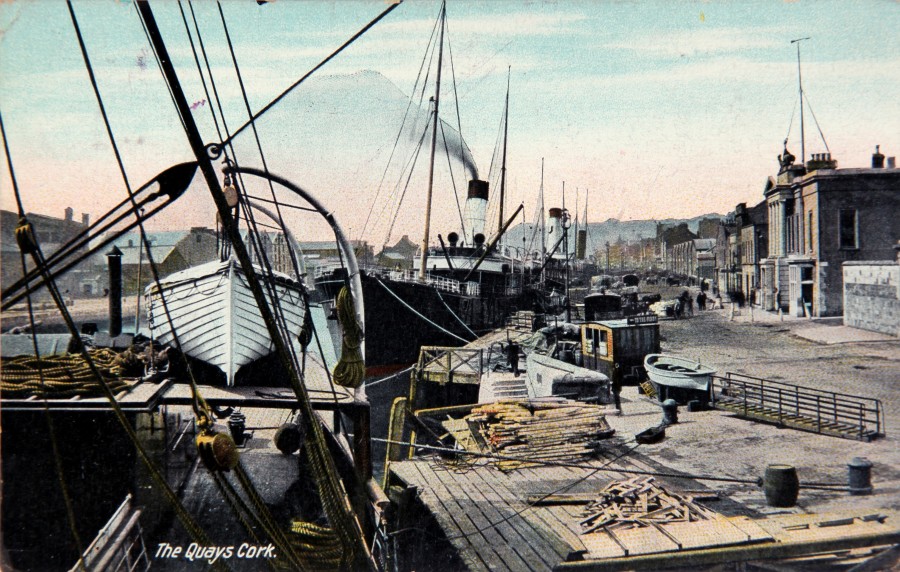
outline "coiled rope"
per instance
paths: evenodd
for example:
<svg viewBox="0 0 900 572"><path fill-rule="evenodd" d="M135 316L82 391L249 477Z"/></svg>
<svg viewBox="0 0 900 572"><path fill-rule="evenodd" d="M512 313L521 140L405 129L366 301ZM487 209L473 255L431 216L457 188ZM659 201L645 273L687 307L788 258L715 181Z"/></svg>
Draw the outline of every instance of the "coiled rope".
<svg viewBox="0 0 900 572"><path fill-rule="evenodd" d="M344 285L338 293L336 303L338 317L342 330L342 345L341 356L335 367L333 375L334 382L344 387L355 388L360 387L365 375L365 364L361 349L362 341L361 330L355 316L352 297L348 288Z"/></svg>
<svg viewBox="0 0 900 572"><path fill-rule="evenodd" d="M78 396L86 398L104 396L103 388L83 356L77 353L50 357L19 356L3 360L0 364L0 392L4 398L25 398L32 397L58 399ZM88 353L102 375L104 380L114 394L131 389L138 382L137 378L121 378L125 365L117 352L107 349L91 349Z"/></svg>

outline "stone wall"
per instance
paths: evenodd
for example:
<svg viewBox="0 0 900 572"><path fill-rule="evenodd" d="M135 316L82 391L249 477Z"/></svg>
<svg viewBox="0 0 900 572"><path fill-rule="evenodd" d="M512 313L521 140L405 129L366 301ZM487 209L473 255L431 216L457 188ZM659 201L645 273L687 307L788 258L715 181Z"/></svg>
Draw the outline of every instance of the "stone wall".
<svg viewBox="0 0 900 572"><path fill-rule="evenodd" d="M855 261L843 263L843 270L844 324L848 326L900 336L900 263L893 261Z"/></svg>

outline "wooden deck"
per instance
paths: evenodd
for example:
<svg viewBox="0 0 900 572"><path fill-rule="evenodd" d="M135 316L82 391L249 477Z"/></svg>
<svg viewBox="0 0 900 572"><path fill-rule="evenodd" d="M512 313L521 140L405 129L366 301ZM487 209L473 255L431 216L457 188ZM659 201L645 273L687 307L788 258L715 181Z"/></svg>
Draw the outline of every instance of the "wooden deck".
<svg viewBox="0 0 900 572"><path fill-rule="evenodd" d="M859 512L844 514L790 514L754 519L745 508L725 498L705 506L713 515L705 520L675 522L612 530L605 527L584 534L581 527L585 505L612 481L631 477L610 468L596 469L548 466L502 471L490 460L450 459L432 455L391 463L391 482L417 491L417 501L429 513L466 568L477 571L541 571L577 568L612 570L635 569L653 570L663 566L690 566L695 563L725 562L736 559L785 558L900 542L900 517L889 511ZM613 446L591 464L596 467L609 466L626 470L660 470L649 460L637 455L615 460L625 450ZM695 480L657 478L670 491L710 498Z"/></svg>
<svg viewBox="0 0 900 572"><path fill-rule="evenodd" d="M109 400L103 396L84 398L80 397L44 399L33 396L24 399L10 398L2 398L2 409L8 411L31 410L48 408L54 411L107 411L112 410ZM173 385L171 378L158 382L137 381L128 391L122 391L116 394L116 400L123 412L146 412L153 411L157 406L166 392Z"/></svg>
<svg viewBox="0 0 900 572"><path fill-rule="evenodd" d="M628 478L625 474L607 470L552 466L540 466L503 472L491 460L449 460L434 456L425 456L390 464L392 480L417 489L419 501L432 515L469 570L550 570L562 562L582 560L590 551L579 525L583 502L571 502L572 497L588 498L613 480ZM598 467L615 459L626 450L612 445L591 464ZM626 462L618 461L620 468L651 470L655 468L636 457ZM689 489L705 488L697 483L690 483ZM676 479L682 486L690 480Z"/></svg>

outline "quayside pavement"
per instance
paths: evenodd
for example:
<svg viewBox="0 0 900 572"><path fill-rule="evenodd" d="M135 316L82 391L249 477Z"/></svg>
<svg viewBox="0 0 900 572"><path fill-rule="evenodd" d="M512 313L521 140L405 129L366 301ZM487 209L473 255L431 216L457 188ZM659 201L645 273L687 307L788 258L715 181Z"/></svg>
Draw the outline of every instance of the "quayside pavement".
<svg viewBox="0 0 900 572"><path fill-rule="evenodd" d="M847 483L847 464L855 457L866 457L873 463L872 478L875 490L872 496L858 496L808 489L802 490L796 510L814 511L900 509L900 339L844 327L837 320L813 321L755 312L752 323L747 311L733 317L729 308L699 312L685 319L660 321L662 352L688 357L717 369L719 373L732 372L834 392L880 399L885 410L886 436L867 443L795 430L742 419L727 411L690 412L680 407L678 424L667 429L667 439L657 445L640 445L640 451L670 468L689 473L749 479L762 476L768 464L787 464L796 466L801 483ZM619 436L626 437L659 422L662 412L656 403L639 394L636 387L625 388L622 415L607 418ZM710 486L762 512L774 512L767 507L761 490L753 485L708 482Z"/></svg>

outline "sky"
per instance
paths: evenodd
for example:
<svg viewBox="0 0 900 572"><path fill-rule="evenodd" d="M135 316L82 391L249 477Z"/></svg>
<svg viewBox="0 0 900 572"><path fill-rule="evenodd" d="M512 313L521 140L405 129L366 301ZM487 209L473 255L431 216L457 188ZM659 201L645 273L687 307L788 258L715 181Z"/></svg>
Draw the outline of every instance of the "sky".
<svg viewBox="0 0 900 572"><path fill-rule="evenodd" d="M490 179L495 196L507 80L510 84L507 147L507 214L522 202L528 223L536 216L542 177L546 206L588 207L588 221L684 218L760 202L767 177L776 173L784 139L793 155L801 156L796 38L810 38L801 42L806 154L830 151L841 167L866 167L877 144L888 157L900 154L900 39L900 3L886 1L684 2L458 0L448 4L440 115L449 126L458 127L482 177ZM403 167L414 156L429 103L416 79L428 48L440 6L438 2L407 0L263 116L256 125L269 169L308 190L332 211L351 236L380 245L406 235L421 242L427 179L426 147L406 185ZM18 185L27 211L59 216L67 206L96 218L128 195L93 93L66 4L58 0L12 0L0 3L0 105ZM75 0L73 4L130 185L135 189L171 165L194 159L133 5L122 1ZM259 110L389 6L382 0L269 2L228 0L221 5L251 110ZM196 18L229 130L248 118L232 63L217 3L180 4L191 23ZM219 108L203 91L178 3L164 0L152 6L205 142L220 141L210 110ZM459 228L456 200L465 200L465 174L444 157L437 160L432 238ZM203 180L198 176L185 196L150 222L151 229L215 226L215 211ZM289 221L300 240L327 239L324 224L293 212ZM250 129L235 139L235 156L242 165L260 167L261 160ZM6 159L0 167L0 208L16 210ZM422 106L410 116L420 121L399 129L409 100Z"/></svg>

